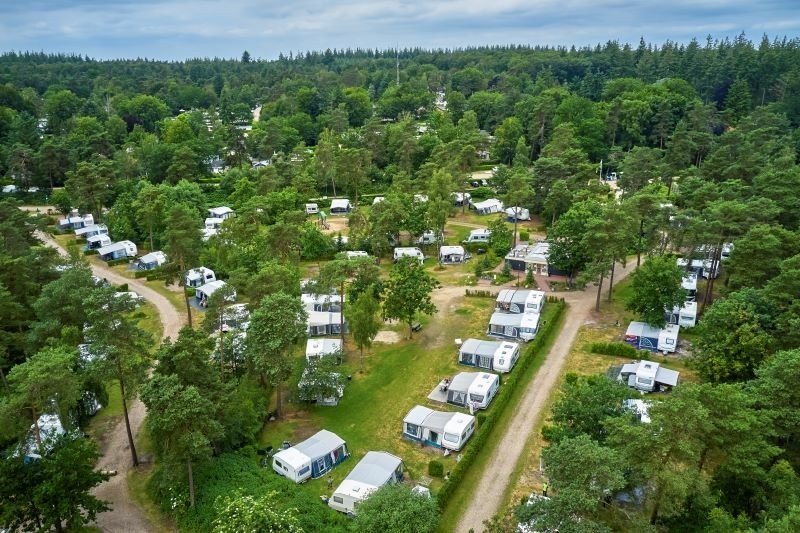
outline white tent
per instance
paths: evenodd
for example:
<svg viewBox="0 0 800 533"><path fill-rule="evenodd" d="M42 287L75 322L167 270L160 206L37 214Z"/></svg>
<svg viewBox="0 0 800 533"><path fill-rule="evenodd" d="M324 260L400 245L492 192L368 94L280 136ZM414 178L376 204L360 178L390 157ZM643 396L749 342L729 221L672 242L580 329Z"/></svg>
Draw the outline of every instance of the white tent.
<svg viewBox="0 0 800 533"><path fill-rule="evenodd" d="M516 314L501 312L494 312L490 319L490 324L487 333L491 336L495 336L515 339L517 338L526 342L532 340L535 336L538 330L540 314L536 313L520 313Z"/></svg>
<svg viewBox="0 0 800 533"><path fill-rule="evenodd" d="M466 259L466 253L464 247L459 245L453 246L441 246L439 254L439 259L442 264L450 264L463 263Z"/></svg>
<svg viewBox="0 0 800 533"><path fill-rule="evenodd" d="M342 349L342 343L341 339L332 339L310 338L307 342L305 354L308 361L315 360L327 355L341 353Z"/></svg>
<svg viewBox="0 0 800 533"><path fill-rule="evenodd" d="M347 213L352 209L352 205L348 199L331 199L330 214L343 214Z"/></svg>

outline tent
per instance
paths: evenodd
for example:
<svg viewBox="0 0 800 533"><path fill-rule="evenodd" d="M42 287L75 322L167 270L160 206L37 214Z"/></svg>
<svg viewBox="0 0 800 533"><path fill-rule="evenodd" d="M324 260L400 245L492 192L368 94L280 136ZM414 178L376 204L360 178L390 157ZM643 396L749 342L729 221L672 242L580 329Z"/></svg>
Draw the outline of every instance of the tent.
<svg viewBox="0 0 800 533"><path fill-rule="evenodd" d="M346 459L349 455L345 441L332 432L326 430L322 430L298 444L287 449L278 452L274 455L272 466L277 473L299 483L311 478L319 478L331 470Z"/></svg>
<svg viewBox="0 0 800 533"><path fill-rule="evenodd" d="M541 313L545 300L545 292L536 290L504 289L498 293L496 300L496 310L509 313Z"/></svg>
<svg viewBox="0 0 800 533"><path fill-rule="evenodd" d="M442 412L433 410L423 406L417 405L410 410L403 421L403 436L426 445L458 451L462 448L475 430L475 420L474 416L463 413Z"/></svg>
<svg viewBox="0 0 800 533"><path fill-rule="evenodd" d="M403 478L403 463L401 459L386 452L369 451L336 489L327 504L335 510L350 514L355 513L357 504L367 498L370 494L386 484L401 482Z"/></svg>
<svg viewBox="0 0 800 533"><path fill-rule="evenodd" d="M458 363L505 373L510 371L518 360L520 352L520 347L518 343L506 341L493 341L481 340L470 338L460 345Z"/></svg>
<svg viewBox="0 0 800 533"><path fill-rule="evenodd" d="M474 202L470 201L470 207L475 210L479 214L488 214L499 213L503 211L504 207L502 202L497 199L493 198L478 202Z"/></svg>
<svg viewBox="0 0 800 533"><path fill-rule="evenodd" d="M635 348L655 352L671 353L676 351L680 326L673 324L669 324L662 329L655 327L643 322L637 322L635 321L630 323L625 335L624 340Z"/></svg>
<svg viewBox="0 0 800 533"><path fill-rule="evenodd" d="M536 313L520 313L516 314L501 312L494 312L491 317L487 335L515 339L519 339L525 342L532 340L535 336L538 330L540 314Z"/></svg>
<svg viewBox="0 0 800 533"><path fill-rule="evenodd" d="M339 214L339 215L349 213L353 206L348 199L332 199L331 201L330 212L332 215Z"/></svg>
<svg viewBox="0 0 800 533"><path fill-rule="evenodd" d="M486 409L494 397L499 387L499 375L483 372L461 372L451 380L447 390L447 402L463 407L471 407L479 409Z"/></svg>
<svg viewBox="0 0 800 533"><path fill-rule="evenodd" d="M108 230L107 226L103 224L92 224L75 230L76 237L81 237L86 238L101 234L107 234Z"/></svg>
<svg viewBox="0 0 800 533"><path fill-rule="evenodd" d="M463 263L466 259L466 253L463 246L440 246L439 259L442 264L452 264Z"/></svg>
<svg viewBox="0 0 800 533"><path fill-rule="evenodd" d="M167 257L165 253L161 251L153 251L141 257L137 262L137 268L140 270L152 270L157 268L167 262Z"/></svg>
<svg viewBox="0 0 800 533"><path fill-rule="evenodd" d="M87 237L86 242L87 240L86 248L87 250L98 249L109 246L112 242L111 237L107 234L96 234L91 236Z"/></svg>

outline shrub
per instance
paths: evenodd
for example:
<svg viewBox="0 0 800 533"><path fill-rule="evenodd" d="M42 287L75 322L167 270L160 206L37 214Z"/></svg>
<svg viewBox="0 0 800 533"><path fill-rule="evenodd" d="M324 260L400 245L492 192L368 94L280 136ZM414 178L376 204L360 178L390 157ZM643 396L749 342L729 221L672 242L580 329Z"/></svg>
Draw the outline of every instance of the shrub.
<svg viewBox="0 0 800 533"><path fill-rule="evenodd" d="M598 342L590 344L589 349L591 353L614 356L633 358L637 356L637 350L632 346L628 344L620 342Z"/></svg>
<svg viewBox="0 0 800 533"><path fill-rule="evenodd" d="M444 464L437 460L431 460L428 465L428 474L433 477L441 478L444 474Z"/></svg>
<svg viewBox="0 0 800 533"><path fill-rule="evenodd" d="M465 296L470 297L492 298L496 298L496 294L490 291L486 290L475 290L465 289Z"/></svg>
<svg viewBox="0 0 800 533"><path fill-rule="evenodd" d="M128 283L125 283L118 286L118 291L121 292L127 292L129 291L129 287Z"/></svg>
<svg viewBox="0 0 800 533"><path fill-rule="evenodd" d="M110 266L108 267L129 263L129 259L127 258L121 258L123 259L110 260L106 262L107 266Z"/></svg>
<svg viewBox="0 0 800 533"><path fill-rule="evenodd" d="M83 253L84 256L94 255L98 253L96 249L87 249L89 250L84 250Z"/></svg>
<svg viewBox="0 0 800 533"><path fill-rule="evenodd" d="M196 289L193 287L185 287L186 295L189 298L195 297L196 293Z"/></svg>
<svg viewBox="0 0 800 533"><path fill-rule="evenodd" d="M519 235L519 240L527 242L530 238L530 233L526 230L522 229L518 231Z"/></svg>

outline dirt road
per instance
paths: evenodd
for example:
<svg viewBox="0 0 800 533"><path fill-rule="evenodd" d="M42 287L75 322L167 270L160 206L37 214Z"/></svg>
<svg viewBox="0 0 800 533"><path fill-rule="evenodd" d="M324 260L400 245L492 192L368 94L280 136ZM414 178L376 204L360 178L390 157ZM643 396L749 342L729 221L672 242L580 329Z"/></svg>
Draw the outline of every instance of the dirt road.
<svg viewBox="0 0 800 533"><path fill-rule="evenodd" d="M101 470L115 470L117 474L96 488L94 493L98 498L110 502L111 510L98 516L95 525L105 532L146 532L155 530L141 510L133 502L128 490L127 474L132 469L130 451L124 421L121 420L108 437L97 466ZM163 338L176 338L181 328L185 323L185 317L163 296L138 280L127 278L108 268L91 264L93 274L114 284L128 284L130 290L135 291L155 306L159 314L163 329ZM145 417L145 407L136 397L129 405L129 418L133 434L137 435ZM46 234L37 232L37 237L47 245L56 249L63 256L69 255L59 244Z"/></svg>
<svg viewBox="0 0 800 533"><path fill-rule="evenodd" d="M531 432L540 417L551 393L558 380L571 347L575 340L580 327L587 320L595 305L596 287L589 287L585 291L554 294L564 297L569 305L564 318L563 328L534 379L529 383L523 397L498 446L503 451L492 456L474 492L478 497L472 498L456 530L465 533L472 529L476 532L484 530L483 521L491 518L499 511L504 491L523 452ZM635 269L635 262L629 262L627 267L617 266L615 282L620 281ZM607 294L607 283L603 293Z"/></svg>

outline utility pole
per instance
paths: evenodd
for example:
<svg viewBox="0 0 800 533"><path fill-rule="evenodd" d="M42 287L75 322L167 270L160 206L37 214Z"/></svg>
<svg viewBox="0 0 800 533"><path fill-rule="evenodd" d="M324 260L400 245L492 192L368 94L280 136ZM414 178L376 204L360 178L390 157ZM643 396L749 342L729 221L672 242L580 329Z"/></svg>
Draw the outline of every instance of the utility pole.
<svg viewBox="0 0 800 533"><path fill-rule="evenodd" d="M400 64L399 59L399 42L396 46L396 83L398 87L400 84L400 73L399 68Z"/></svg>

